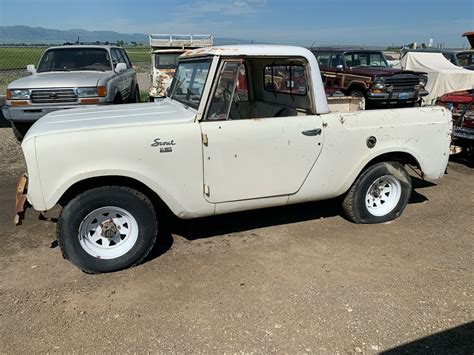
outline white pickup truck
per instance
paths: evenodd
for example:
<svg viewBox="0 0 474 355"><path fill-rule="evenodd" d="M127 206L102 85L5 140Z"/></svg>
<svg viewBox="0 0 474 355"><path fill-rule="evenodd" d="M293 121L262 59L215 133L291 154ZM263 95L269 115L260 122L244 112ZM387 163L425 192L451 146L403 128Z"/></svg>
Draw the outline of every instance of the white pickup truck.
<svg viewBox="0 0 474 355"><path fill-rule="evenodd" d="M448 162L452 125L450 112L442 107L407 108L365 111L351 97L328 104L316 59L311 52L303 48L280 46L228 46L193 50L182 55L168 97L161 102L58 111L47 115L34 124L22 143L29 173L21 177L17 187L16 223L20 222L28 201L37 211L46 211L58 204L63 207L57 225L57 236L63 255L82 270L93 273L107 272L133 266L144 259L156 242L163 216L157 206L164 205L178 217L185 219L340 197L346 217L356 223L382 223L398 218L409 201L412 185L405 166L412 165L426 179L438 179L443 176Z"/></svg>

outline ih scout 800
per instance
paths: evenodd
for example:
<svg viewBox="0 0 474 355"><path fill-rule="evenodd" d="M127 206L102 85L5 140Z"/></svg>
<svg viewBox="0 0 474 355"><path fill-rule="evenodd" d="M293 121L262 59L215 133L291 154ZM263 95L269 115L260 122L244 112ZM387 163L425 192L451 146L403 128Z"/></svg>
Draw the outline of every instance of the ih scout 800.
<svg viewBox="0 0 474 355"><path fill-rule="evenodd" d="M64 256L83 271L95 273L107 272L133 266L144 259L156 242L163 216L157 206L163 204L178 217L185 219L340 197L346 217L356 223L383 223L399 217L408 202L412 188L406 165L419 169L421 176L430 179L441 179L447 166L452 126L450 112L442 107L411 108L362 111L361 99L339 98L328 103L315 56L308 49L280 46L231 46L199 49L182 54L168 97L159 103L133 104L53 112L35 123L23 141L22 147L29 173L21 179L17 191L17 223L27 202L39 211L46 211L59 204L62 208L57 225L57 237Z"/></svg>

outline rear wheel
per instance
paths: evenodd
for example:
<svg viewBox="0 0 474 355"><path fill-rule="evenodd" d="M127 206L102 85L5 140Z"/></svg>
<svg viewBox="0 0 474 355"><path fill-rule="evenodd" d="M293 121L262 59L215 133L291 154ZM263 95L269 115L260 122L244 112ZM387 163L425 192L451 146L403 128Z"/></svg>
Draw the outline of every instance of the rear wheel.
<svg viewBox="0 0 474 355"><path fill-rule="evenodd" d="M13 122L12 120L11 124L12 130L15 137L19 142L21 142L29 129L32 125L32 123L18 122Z"/></svg>
<svg viewBox="0 0 474 355"><path fill-rule="evenodd" d="M136 265L142 261L148 254L156 241L158 230L157 216L152 204L146 196L139 192L129 188L114 186L106 186L87 191L75 197L62 209L57 226L57 238L63 254L71 263L88 273L99 273L115 271Z"/></svg>
<svg viewBox="0 0 474 355"><path fill-rule="evenodd" d="M368 168L358 177L345 197L343 201L343 208L346 215L350 220L356 223L367 223L367 224L388 222L399 217L405 208L409 200L412 191L411 178L403 166L396 162L382 162Z"/></svg>

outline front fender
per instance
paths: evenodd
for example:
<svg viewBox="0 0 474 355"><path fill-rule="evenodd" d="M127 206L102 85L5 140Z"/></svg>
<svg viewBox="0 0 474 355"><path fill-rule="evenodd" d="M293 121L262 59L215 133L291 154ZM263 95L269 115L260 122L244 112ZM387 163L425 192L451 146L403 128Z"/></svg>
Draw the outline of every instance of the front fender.
<svg viewBox="0 0 474 355"><path fill-rule="evenodd" d="M203 193L203 180L201 139L199 125L194 123L144 126L140 125L81 131L36 137L38 174L44 202L41 210L47 210L53 207L70 187L77 183L88 179L100 177L125 177L139 181L157 194L176 216L185 217L211 214L215 206L205 201ZM176 140L176 144L170 152L160 152L160 149L149 145L157 137Z"/></svg>
<svg viewBox="0 0 474 355"><path fill-rule="evenodd" d="M179 202L162 186L152 178L135 171L116 169L108 169L110 170L92 171L84 172L65 179L55 189L48 192L44 196L44 209L48 210L55 206L69 189L73 186L85 180L96 178L103 178L126 177L138 181L146 186L156 193L171 210L174 214L179 215L183 209Z"/></svg>

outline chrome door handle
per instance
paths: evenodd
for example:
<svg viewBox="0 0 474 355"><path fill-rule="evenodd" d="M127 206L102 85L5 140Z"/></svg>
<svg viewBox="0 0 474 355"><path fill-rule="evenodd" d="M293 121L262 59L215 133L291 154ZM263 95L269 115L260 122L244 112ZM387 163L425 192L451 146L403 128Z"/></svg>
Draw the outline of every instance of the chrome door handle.
<svg viewBox="0 0 474 355"><path fill-rule="evenodd" d="M307 130L305 130L301 132L303 135L310 136L316 136L321 134L322 132L323 131L319 128L315 129Z"/></svg>

